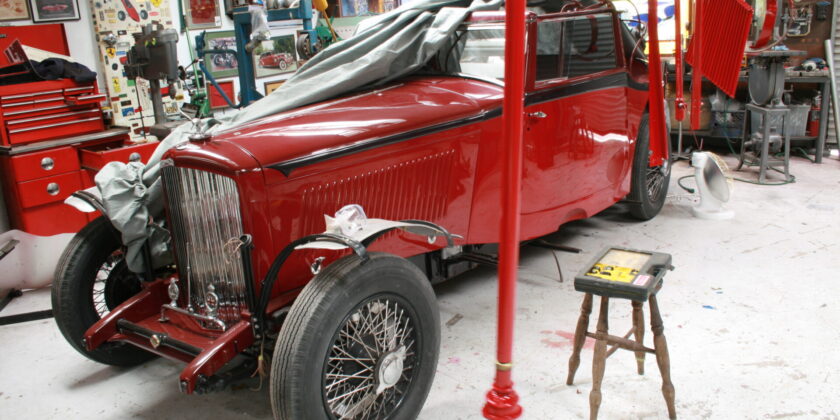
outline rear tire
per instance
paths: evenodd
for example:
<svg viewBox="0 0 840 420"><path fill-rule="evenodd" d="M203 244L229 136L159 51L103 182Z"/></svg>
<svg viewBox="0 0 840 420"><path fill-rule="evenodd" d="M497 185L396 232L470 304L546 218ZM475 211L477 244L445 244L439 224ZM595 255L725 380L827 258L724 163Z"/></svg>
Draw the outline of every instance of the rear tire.
<svg viewBox="0 0 840 420"><path fill-rule="evenodd" d="M639 128L634 155L628 208L630 215L634 218L645 221L653 218L660 212L664 204L670 179L670 164L654 167L650 167L648 163L650 150L649 117L646 113L642 118Z"/></svg>
<svg viewBox="0 0 840 420"><path fill-rule="evenodd" d="M271 402L275 419L293 420L352 419L411 419L418 415L428 394L436 370L440 338L438 309L434 293L428 281L420 270L403 258L381 253L371 253L369 261L362 263L355 254L345 257L327 267L305 287L294 303L283 325L275 350L271 371Z"/></svg>
<svg viewBox="0 0 840 420"><path fill-rule="evenodd" d="M121 244L118 233L105 217L99 217L80 230L69 243L58 263L52 288L52 308L57 325L66 339L79 353L92 360L105 364L117 366L134 366L154 358L153 354L124 343L106 343L93 351L87 351L82 342L83 335L91 325L100 320L102 316L141 290L140 281L136 275L128 270L121 252Z"/></svg>

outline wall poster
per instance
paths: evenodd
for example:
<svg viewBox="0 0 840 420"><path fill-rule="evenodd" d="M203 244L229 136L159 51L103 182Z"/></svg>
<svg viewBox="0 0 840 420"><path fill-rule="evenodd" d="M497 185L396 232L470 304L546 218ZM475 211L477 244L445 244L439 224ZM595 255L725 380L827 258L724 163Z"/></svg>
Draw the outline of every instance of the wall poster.
<svg viewBox="0 0 840 420"><path fill-rule="evenodd" d="M238 63L236 53L207 53L205 56L205 64L211 75L215 78L222 78L238 76ZM236 50L236 39L233 31L219 31L217 32L207 32L205 38L207 45L207 49L214 50Z"/></svg>
<svg viewBox="0 0 840 420"><path fill-rule="evenodd" d="M296 55L295 40L295 35L286 35L282 36L276 36L256 47L253 52L254 68L256 78L266 77L294 71L298 68Z"/></svg>
<svg viewBox="0 0 840 420"><path fill-rule="evenodd" d="M29 0L33 21L37 23L44 22L79 20L80 18L77 0Z"/></svg>
<svg viewBox="0 0 840 420"><path fill-rule="evenodd" d="M216 28L221 26L221 19L219 3L215 0L188 0L187 5L188 9L185 14L187 26L191 29L199 29Z"/></svg>
<svg viewBox="0 0 840 420"><path fill-rule="evenodd" d="M26 20L30 19L29 9L27 4L27 0L0 0L0 21Z"/></svg>

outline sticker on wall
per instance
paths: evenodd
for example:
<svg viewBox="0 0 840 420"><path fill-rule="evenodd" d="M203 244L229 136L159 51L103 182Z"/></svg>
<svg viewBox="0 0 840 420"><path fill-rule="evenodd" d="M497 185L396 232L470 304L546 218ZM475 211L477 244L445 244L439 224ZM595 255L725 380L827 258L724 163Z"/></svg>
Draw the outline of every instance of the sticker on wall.
<svg viewBox="0 0 840 420"><path fill-rule="evenodd" d="M112 86L115 93L120 93L122 89L121 88L121 83L120 78L115 77L113 78L112 79Z"/></svg>

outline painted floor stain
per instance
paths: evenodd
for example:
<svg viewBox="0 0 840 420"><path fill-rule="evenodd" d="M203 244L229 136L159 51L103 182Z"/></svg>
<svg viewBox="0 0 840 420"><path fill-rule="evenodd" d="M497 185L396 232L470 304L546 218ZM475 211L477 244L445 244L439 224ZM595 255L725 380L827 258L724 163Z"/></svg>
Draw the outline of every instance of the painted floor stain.
<svg viewBox="0 0 840 420"><path fill-rule="evenodd" d="M559 337L562 339L558 340L553 337L547 337L540 340L545 346L553 348L571 348L574 341L574 333L560 330L552 331L548 330L544 330L539 333L546 335ZM592 338L586 337L583 348L586 349L593 349L595 341Z"/></svg>

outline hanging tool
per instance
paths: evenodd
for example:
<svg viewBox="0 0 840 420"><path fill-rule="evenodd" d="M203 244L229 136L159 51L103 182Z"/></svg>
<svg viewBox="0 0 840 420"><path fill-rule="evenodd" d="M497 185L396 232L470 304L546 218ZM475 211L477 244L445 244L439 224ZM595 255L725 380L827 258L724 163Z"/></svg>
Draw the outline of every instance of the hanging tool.
<svg viewBox="0 0 840 420"><path fill-rule="evenodd" d="M331 20L327 12L328 5L327 0L313 0L313 7L320 12L323 16L332 35L334 41L338 40L338 36L337 36L332 24Z"/></svg>

